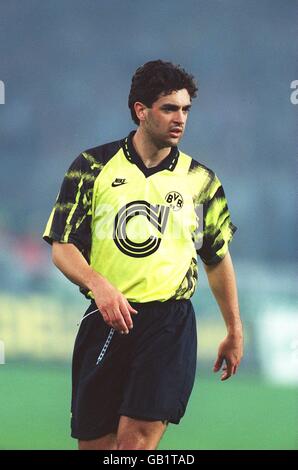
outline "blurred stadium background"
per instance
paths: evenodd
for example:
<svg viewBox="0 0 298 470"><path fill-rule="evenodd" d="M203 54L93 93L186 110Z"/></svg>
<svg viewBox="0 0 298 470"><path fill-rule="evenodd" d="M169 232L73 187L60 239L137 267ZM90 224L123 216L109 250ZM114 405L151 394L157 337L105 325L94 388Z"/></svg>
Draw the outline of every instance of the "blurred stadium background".
<svg viewBox="0 0 298 470"><path fill-rule="evenodd" d="M180 63L198 78L200 94L192 109L182 148L218 173L226 190L233 221L238 227L231 249L237 273L241 310L245 328L246 353L239 374L224 384L211 372L218 344L225 334L223 323L201 267L199 286L193 300L197 315L199 342L198 376L187 414L179 426L171 426L161 445L162 449L298 449L298 397L297 232L296 205L297 107L290 100L292 80L298 79L297 60L297 24L298 2L294 0L202 0L168 1L100 0L0 1L0 79L5 86L5 104L0 106L0 360L0 449L73 449L77 445L69 436L70 366L72 348L78 321L89 304L51 264L49 247L40 239L64 173L74 158L82 150L126 135L133 126L127 109L127 96L133 71L142 63L157 58Z"/></svg>

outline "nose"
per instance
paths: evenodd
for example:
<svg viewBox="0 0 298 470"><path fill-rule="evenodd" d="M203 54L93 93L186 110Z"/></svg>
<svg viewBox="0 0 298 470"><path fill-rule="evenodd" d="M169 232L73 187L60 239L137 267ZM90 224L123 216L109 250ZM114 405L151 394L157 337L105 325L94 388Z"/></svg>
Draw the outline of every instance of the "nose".
<svg viewBox="0 0 298 470"><path fill-rule="evenodd" d="M186 118L186 117L182 109L180 110L178 110L175 114L174 118L174 122L181 125L182 124L185 122Z"/></svg>

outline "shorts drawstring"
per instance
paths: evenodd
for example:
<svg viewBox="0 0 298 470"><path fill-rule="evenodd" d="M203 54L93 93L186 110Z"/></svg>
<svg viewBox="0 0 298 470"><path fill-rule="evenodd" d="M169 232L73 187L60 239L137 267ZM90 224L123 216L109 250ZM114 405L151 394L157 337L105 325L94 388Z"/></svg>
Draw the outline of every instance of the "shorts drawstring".
<svg viewBox="0 0 298 470"><path fill-rule="evenodd" d="M98 308L88 313L87 315L83 316L81 320L77 323L77 327L78 326L82 323L82 321L88 317L89 315L93 314L98 311L100 310Z"/></svg>

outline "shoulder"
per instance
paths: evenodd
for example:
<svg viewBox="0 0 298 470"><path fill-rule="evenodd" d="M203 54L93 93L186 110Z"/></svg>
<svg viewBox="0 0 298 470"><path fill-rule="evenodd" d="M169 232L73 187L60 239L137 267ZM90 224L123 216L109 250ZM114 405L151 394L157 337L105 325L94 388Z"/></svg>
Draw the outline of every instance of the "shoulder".
<svg viewBox="0 0 298 470"><path fill-rule="evenodd" d="M190 156L191 160L189 168L189 173L198 174L203 174L210 180L212 180L217 177L216 176L215 172L211 169L210 168L191 157Z"/></svg>
<svg viewBox="0 0 298 470"><path fill-rule="evenodd" d="M211 179L212 179L216 176L215 175L214 171L196 159L184 152L179 149L179 155L181 159L185 162L185 166L187 167L188 171L189 174L194 175L199 174L203 174L207 176Z"/></svg>
<svg viewBox="0 0 298 470"><path fill-rule="evenodd" d="M88 171L101 170L112 157L118 152L122 145L123 140L118 140L84 150L77 156L70 166L69 171Z"/></svg>
<svg viewBox="0 0 298 470"><path fill-rule="evenodd" d="M183 152L180 152L180 154L186 163L187 169L187 175L189 183L193 190L194 195L201 200L209 196L220 184L219 180L215 172L210 168L196 159L190 156Z"/></svg>
<svg viewBox="0 0 298 470"><path fill-rule="evenodd" d="M83 151L81 154L85 159L94 162L94 161L100 163L104 165L119 151L123 143L123 139L103 144Z"/></svg>

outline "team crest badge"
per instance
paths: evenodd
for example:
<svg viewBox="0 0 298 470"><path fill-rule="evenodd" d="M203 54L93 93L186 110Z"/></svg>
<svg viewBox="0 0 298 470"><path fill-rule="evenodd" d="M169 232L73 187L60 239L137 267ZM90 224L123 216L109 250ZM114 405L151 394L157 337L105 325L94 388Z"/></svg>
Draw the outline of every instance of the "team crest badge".
<svg viewBox="0 0 298 470"><path fill-rule="evenodd" d="M179 192L175 191L171 191L166 195L165 199L169 206L175 211L176 211L180 210L183 206L183 198L181 194Z"/></svg>

